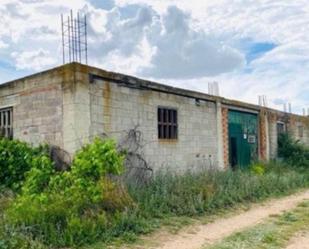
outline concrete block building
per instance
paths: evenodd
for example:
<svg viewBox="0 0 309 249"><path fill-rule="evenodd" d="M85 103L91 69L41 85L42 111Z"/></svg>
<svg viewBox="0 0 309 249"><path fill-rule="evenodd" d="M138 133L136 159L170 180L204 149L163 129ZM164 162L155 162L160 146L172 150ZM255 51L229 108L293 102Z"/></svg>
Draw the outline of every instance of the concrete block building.
<svg viewBox="0 0 309 249"><path fill-rule="evenodd" d="M114 138L119 142L133 129L138 129L143 140L142 152L146 161L153 169L168 168L175 170L199 169L203 167L214 167L222 169L238 165L245 166L254 160L266 160L277 157L277 143L278 135L282 132L288 132L303 143L309 145L309 117L286 113L260 106L227 99L202 93L172 87L76 63L72 63L0 85L0 127L1 135L26 141L34 145L45 142L57 146L72 154L95 136L104 134L109 137Z"/></svg>

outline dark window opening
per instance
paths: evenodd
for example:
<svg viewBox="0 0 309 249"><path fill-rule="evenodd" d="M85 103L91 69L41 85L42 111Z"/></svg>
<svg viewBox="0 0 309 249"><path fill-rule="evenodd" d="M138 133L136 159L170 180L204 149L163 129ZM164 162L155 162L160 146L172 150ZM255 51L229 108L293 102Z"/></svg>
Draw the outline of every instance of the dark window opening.
<svg viewBox="0 0 309 249"><path fill-rule="evenodd" d="M304 134L304 130L303 126L298 126L298 136L301 138L303 138Z"/></svg>
<svg viewBox="0 0 309 249"><path fill-rule="evenodd" d="M277 133L278 135L283 134L286 132L285 125L284 123L277 123Z"/></svg>
<svg viewBox="0 0 309 249"><path fill-rule="evenodd" d="M11 139L13 138L13 115L12 108L7 108L3 109L0 109L0 137L5 137Z"/></svg>
<svg viewBox="0 0 309 249"><path fill-rule="evenodd" d="M159 107L158 110L158 138L161 139L177 139L178 135L177 113L177 110L174 109L164 108Z"/></svg>

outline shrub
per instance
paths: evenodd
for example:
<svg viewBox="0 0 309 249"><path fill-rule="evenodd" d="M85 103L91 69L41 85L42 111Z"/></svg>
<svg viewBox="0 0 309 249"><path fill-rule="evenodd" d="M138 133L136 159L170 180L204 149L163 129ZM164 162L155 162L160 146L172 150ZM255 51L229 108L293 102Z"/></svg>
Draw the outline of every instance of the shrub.
<svg viewBox="0 0 309 249"><path fill-rule="evenodd" d="M34 160L34 167L27 173L27 177L21 193L17 198L12 206L7 212L10 223L16 226L21 226L28 227L28 231L36 238L42 239L45 243L59 246L78 245L95 241L104 233L113 218L113 213L108 214L106 210L114 212L125 210L124 206L129 207L129 203L133 201L127 195L126 191L122 190L120 197L116 195L121 189L107 177L111 174L118 175L123 171L123 155L118 153L114 142L110 140L104 141L98 138L92 143L84 146L76 155L71 166L70 171L64 172L55 172L49 159L44 157Z"/></svg>
<svg viewBox="0 0 309 249"><path fill-rule="evenodd" d="M50 159L49 157L42 155L44 156L36 157L32 160L32 167L29 171L25 173L26 179L25 183L23 184L22 189L23 194L28 195L33 195L41 193L48 185L51 178L54 173L55 172L53 163Z"/></svg>
<svg viewBox="0 0 309 249"><path fill-rule="evenodd" d="M111 140L107 140L105 141L99 138L95 138L91 144L86 145L75 155L72 167L72 173L78 177L82 177L91 178L95 180L103 175L110 174L118 175L122 173L123 169L123 164L124 156L117 152L115 142Z"/></svg>
<svg viewBox="0 0 309 249"><path fill-rule="evenodd" d="M297 140L297 141L293 140L289 134L280 134L278 141L278 153L279 157L281 157L288 163L292 166L297 167L308 168L309 166L309 148L302 144Z"/></svg>
<svg viewBox="0 0 309 249"><path fill-rule="evenodd" d="M47 149L44 145L37 148L33 148L26 143L16 140L9 140L5 138L0 138L0 181L3 186L16 190L20 189L25 178L25 173L31 169L34 159L42 156L47 155Z"/></svg>
<svg viewBox="0 0 309 249"><path fill-rule="evenodd" d="M118 183L117 184L106 177L105 179L101 180L99 184L101 185L101 189L105 190L104 194L102 197L102 207L106 210L112 212L115 210L121 210L123 211L130 208L134 208L135 204L125 188L122 184Z"/></svg>
<svg viewBox="0 0 309 249"><path fill-rule="evenodd" d="M250 165L250 168L251 172L252 172L257 175L264 175L266 170L266 168L265 163L261 162L255 162L257 163L252 163L254 164Z"/></svg>

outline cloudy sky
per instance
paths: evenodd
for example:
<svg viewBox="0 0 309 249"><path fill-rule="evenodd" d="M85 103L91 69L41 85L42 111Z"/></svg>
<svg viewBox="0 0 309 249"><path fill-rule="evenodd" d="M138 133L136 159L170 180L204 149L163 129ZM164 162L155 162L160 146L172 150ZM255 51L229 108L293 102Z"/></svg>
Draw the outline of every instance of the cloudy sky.
<svg viewBox="0 0 309 249"><path fill-rule="evenodd" d="M60 13L68 15L70 9L87 13L89 26L89 64L111 70L141 77L180 87L207 92L209 82L218 81L220 86L220 94L225 97L233 98L257 104L258 95L266 95L270 106L281 110L283 103L292 102L293 111L300 113L304 107L309 108L309 0L189 0L34 0L0 0L0 83L62 64Z"/></svg>

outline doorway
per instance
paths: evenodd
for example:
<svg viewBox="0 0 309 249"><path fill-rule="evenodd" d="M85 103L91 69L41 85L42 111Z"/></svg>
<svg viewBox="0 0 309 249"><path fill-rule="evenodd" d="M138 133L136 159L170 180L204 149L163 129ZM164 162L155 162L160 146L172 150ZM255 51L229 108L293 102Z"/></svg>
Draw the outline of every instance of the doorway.
<svg viewBox="0 0 309 249"><path fill-rule="evenodd" d="M229 160L230 166L234 169L238 167L245 168L249 166L251 162L258 159L258 152L257 131L258 127L257 118L257 114L248 113L239 111L230 110L228 115L229 149Z"/></svg>

